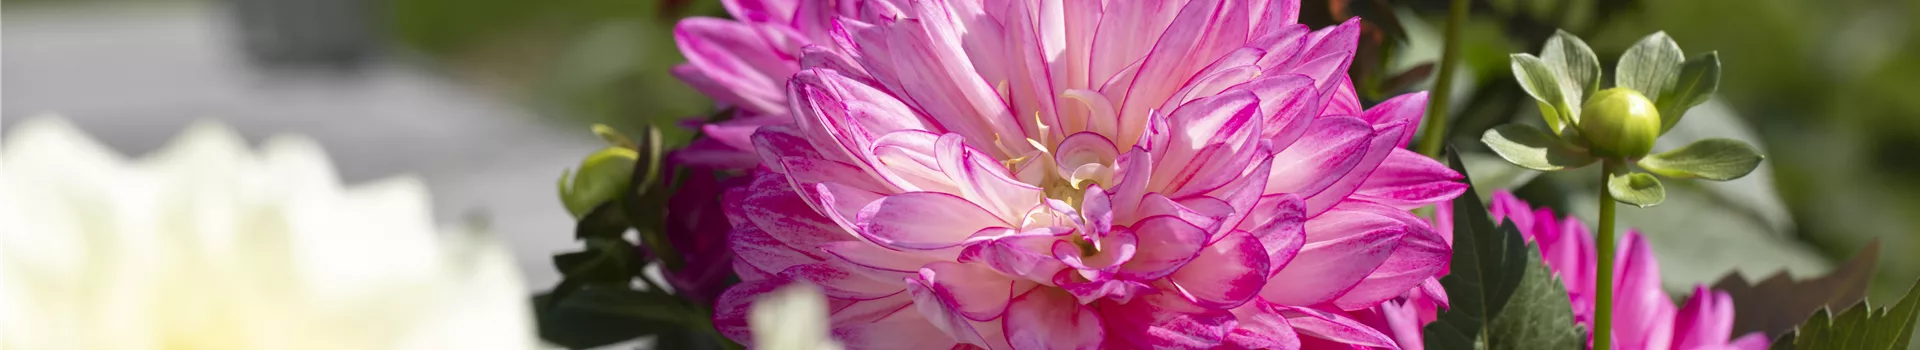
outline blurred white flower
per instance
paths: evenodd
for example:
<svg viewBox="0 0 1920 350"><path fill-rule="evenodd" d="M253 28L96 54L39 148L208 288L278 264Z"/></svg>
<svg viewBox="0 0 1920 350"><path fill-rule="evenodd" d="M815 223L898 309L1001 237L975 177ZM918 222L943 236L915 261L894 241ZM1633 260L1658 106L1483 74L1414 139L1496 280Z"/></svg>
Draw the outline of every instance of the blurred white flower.
<svg viewBox="0 0 1920 350"><path fill-rule="evenodd" d="M806 283L794 283L762 296L752 305L748 320L757 350L838 350L843 348L830 338L827 300L818 288Z"/></svg>
<svg viewBox="0 0 1920 350"><path fill-rule="evenodd" d="M255 153L232 130L214 123L195 124L162 150L144 159L125 160L57 117L26 119L12 128L0 149L0 349L524 349L536 346L521 283L507 252L491 240L470 234L440 234L433 223L424 184L404 177L343 189L326 155L312 140L294 137L272 138Z"/></svg>

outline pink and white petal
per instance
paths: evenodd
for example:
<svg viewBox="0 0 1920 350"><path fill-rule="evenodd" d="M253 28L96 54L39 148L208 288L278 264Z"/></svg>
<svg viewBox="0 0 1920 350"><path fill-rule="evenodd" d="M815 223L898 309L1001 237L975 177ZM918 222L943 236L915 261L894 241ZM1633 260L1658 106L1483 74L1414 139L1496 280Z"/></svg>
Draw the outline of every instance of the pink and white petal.
<svg viewBox="0 0 1920 350"><path fill-rule="evenodd" d="M870 300L890 296L900 292L905 286L898 280L888 280L876 279L832 263L816 263L790 267L779 274L782 278L810 283L821 287L827 297L836 299L855 300Z"/></svg>
<svg viewBox="0 0 1920 350"><path fill-rule="evenodd" d="M1207 64L1213 62L1214 58L1238 48L1246 39L1249 20L1239 2L1198 1L1185 3L1172 22L1159 37L1142 61L1140 68L1125 92L1101 91L1110 96L1126 96L1120 105L1119 140L1136 139L1145 130L1147 110L1157 108Z"/></svg>
<svg viewBox="0 0 1920 350"><path fill-rule="evenodd" d="M863 274L876 279L897 280L915 276L922 267L936 261L940 261L939 257L930 255L884 248L863 241L846 241L825 244L819 248L827 254L826 262L843 263L852 271Z"/></svg>
<svg viewBox="0 0 1920 350"><path fill-rule="evenodd" d="M987 210L958 196L935 192L910 192L881 198L861 209L856 223L859 233L871 241L886 247L903 250L938 250L955 247L978 231L991 227L1004 227L1009 225Z"/></svg>
<svg viewBox="0 0 1920 350"><path fill-rule="evenodd" d="M1275 155L1272 174L1267 181L1266 194L1290 193L1305 199L1323 191L1353 171L1363 160L1373 137L1373 129L1363 121L1350 117L1325 117L1315 120L1298 141Z"/></svg>
<svg viewBox="0 0 1920 350"><path fill-rule="evenodd" d="M714 325L719 332L734 341L744 343L752 343L747 318L753 302L761 295L772 291L791 282L777 277L772 279L744 281L729 288L718 298L715 306L713 319Z"/></svg>
<svg viewBox="0 0 1920 350"><path fill-rule="evenodd" d="M816 248L825 243L856 239L852 235L827 218L813 211L809 203L792 190L782 175L758 171L750 185L740 190L740 198L723 204L729 206L730 218L738 217L747 219L771 237L784 243L791 248L817 258L819 257Z"/></svg>
<svg viewBox="0 0 1920 350"><path fill-rule="evenodd" d="M1129 227L1138 238L1139 251L1129 260L1120 266L1119 274L1125 278L1146 281L1154 280L1167 276L1186 264L1196 256L1205 244L1209 234L1202 228L1172 216L1155 216L1144 219Z"/></svg>
<svg viewBox="0 0 1920 350"><path fill-rule="evenodd" d="M1087 251L1070 240L1057 240L1052 242L1050 249L1053 259L1071 268L1082 271L1082 277L1094 278L1095 271L1102 273L1110 273L1116 271L1119 265L1131 261L1138 252L1139 242L1132 230L1114 230L1109 234L1094 239L1090 242L1092 251Z"/></svg>
<svg viewBox="0 0 1920 350"><path fill-rule="evenodd" d="M1294 259L1275 274L1260 295L1268 301L1280 305L1316 305L1332 301L1361 281L1388 259L1400 243L1400 239L1407 231L1406 224L1396 219L1369 212L1350 210L1334 210L1309 220L1305 224L1306 242Z"/></svg>
<svg viewBox="0 0 1920 350"><path fill-rule="evenodd" d="M1022 215L1035 204L1036 199L1044 196L1040 188L1019 181L1006 172L1006 168L990 156L964 144L963 138L957 134L947 134L941 136L935 143L936 158L946 175L959 189L962 197L984 208L1006 222L1018 222Z"/></svg>
<svg viewBox="0 0 1920 350"><path fill-rule="evenodd" d="M1286 194L1263 197L1255 207L1256 217L1241 226L1259 240L1268 253L1270 270L1276 273L1285 268L1298 254L1306 242L1304 204L1298 197ZM1258 226L1246 227L1255 220L1261 222Z"/></svg>
<svg viewBox="0 0 1920 350"><path fill-rule="evenodd" d="M1060 238L1022 235L1011 236L969 243L961 252L957 260L963 263L984 264L1006 275L1025 279L1043 284L1052 285L1052 276L1068 267L1051 255L1049 249Z"/></svg>
<svg viewBox="0 0 1920 350"><path fill-rule="evenodd" d="M1138 214L1138 210L1147 191L1154 165L1153 156L1143 149L1136 147L1121 155L1115 162L1116 184L1109 188L1109 196L1112 202L1113 222L1118 223L1130 223L1145 218Z"/></svg>
<svg viewBox="0 0 1920 350"><path fill-rule="evenodd" d="M1168 121L1171 132L1168 143L1156 157L1157 168L1153 175L1154 180L1148 189L1178 197L1210 191L1238 177L1240 170L1246 169L1252 161L1251 156L1257 148L1261 127L1257 116L1259 100L1253 93L1241 89L1219 95L1199 99L1182 106L1169 116Z"/></svg>
<svg viewBox="0 0 1920 350"><path fill-rule="evenodd" d="M998 318L1004 313L1011 298L1034 288L1035 284L1030 282L1010 279L985 266L950 262L935 262L923 267L914 283L921 283L951 310L972 321L986 321ZM915 294L916 303L924 302L921 295Z"/></svg>
<svg viewBox="0 0 1920 350"><path fill-rule="evenodd" d="M1309 47L1304 54L1293 56L1297 59L1278 67L1279 73L1302 74L1315 79L1317 89L1326 92L1347 69L1356 50L1361 29L1359 18L1351 18L1339 25L1315 31L1308 35Z"/></svg>
<svg viewBox="0 0 1920 350"><path fill-rule="evenodd" d="M782 23L790 21L800 1L790 0L724 0L720 2L728 13L739 19L760 22L767 22Z"/></svg>
<svg viewBox="0 0 1920 350"><path fill-rule="evenodd" d="M737 225L728 236L730 243L738 262L742 262L762 273L778 273L794 266L816 263L821 260L802 251L797 250L770 236L756 225Z"/></svg>
<svg viewBox="0 0 1920 350"><path fill-rule="evenodd" d="M741 100L736 102L739 106L763 113L776 113L781 110L780 78L790 75L798 68L796 62L780 59L784 56L748 24L715 18L688 18L680 21L675 27L675 38L680 50L688 59L690 65L698 69L706 79L735 91Z"/></svg>
<svg viewBox="0 0 1920 350"><path fill-rule="evenodd" d="M1436 161L1404 148L1394 148L1381 165L1373 171L1354 193L1354 197L1406 210L1450 200L1464 193L1468 185L1459 181L1462 176Z"/></svg>
<svg viewBox="0 0 1920 350"><path fill-rule="evenodd" d="M948 13L916 13L924 18L904 18L851 32L858 54L857 59L888 91L901 92L901 97L947 131L962 134L975 148L992 150L993 135L1023 135L1018 123L989 83L981 79L975 65L965 59L969 56L961 46L961 39ZM947 7L923 5L915 6L917 11L944 12ZM1022 143L1008 146L1023 149L1030 148Z"/></svg>
<svg viewBox="0 0 1920 350"><path fill-rule="evenodd" d="M912 310L913 305L903 305L907 310L890 313L886 317L869 322L837 322L833 330L833 336L849 349L871 349L875 350L898 349L947 349L955 347L957 342L952 337L945 333L923 314Z"/></svg>
<svg viewBox="0 0 1920 350"><path fill-rule="evenodd" d="M1088 278L1083 275L1088 271L1069 269L1062 269L1052 277L1052 283L1076 297L1079 303L1086 304L1104 300L1120 303L1129 303L1137 296L1158 293L1155 287L1139 281L1124 279L1099 271L1092 272L1095 276Z"/></svg>
<svg viewBox="0 0 1920 350"><path fill-rule="evenodd" d="M1246 349L1273 349L1296 350L1301 348L1301 340L1286 317L1265 301L1255 300L1231 310L1238 320L1238 326L1227 338L1228 345Z"/></svg>
<svg viewBox="0 0 1920 350"><path fill-rule="evenodd" d="M1250 12L1256 20L1253 24L1253 33L1259 34L1270 33L1290 25L1297 23L1300 7L1300 0L1279 0L1277 1L1256 1L1252 3Z"/></svg>
<svg viewBox="0 0 1920 350"><path fill-rule="evenodd" d="M850 232L854 232L858 230L857 221L859 210L883 197L883 194L837 183L816 183L807 198L815 203L820 212L842 228Z"/></svg>
<svg viewBox="0 0 1920 350"><path fill-rule="evenodd" d="M1149 193L1143 200L1141 206L1136 211L1136 215L1149 217L1156 216L1173 216L1201 228L1210 233L1207 241L1211 242L1220 236L1224 236L1225 232L1217 229L1222 220L1233 213L1232 208L1223 201L1207 197L1196 196L1184 202L1177 202L1158 193Z"/></svg>
<svg viewBox="0 0 1920 350"><path fill-rule="evenodd" d="M1428 101L1428 93L1424 91L1404 94L1388 99L1357 115L1363 120L1373 125L1380 125L1403 124L1411 126L1419 125ZM1405 148L1413 136L1411 132L1407 132L1400 140L1396 147Z"/></svg>
<svg viewBox="0 0 1920 350"><path fill-rule="evenodd" d="M1059 290L1048 288L1036 288L1012 300L1004 319L1004 331L1013 349L1099 349L1106 336L1100 317L1093 308L1076 302L1073 296Z"/></svg>
<svg viewBox="0 0 1920 350"><path fill-rule="evenodd" d="M1428 228L1423 219L1413 216L1406 210L1362 202L1353 202L1357 204L1343 204L1342 207L1354 210L1367 210L1379 215L1399 219L1405 226L1405 234L1400 237L1400 242L1388 258L1350 290L1334 301L1334 305L1344 310L1358 310L1373 307L1384 301L1404 295L1422 283L1438 276L1451 257L1451 248L1439 235Z"/></svg>
<svg viewBox="0 0 1920 350"><path fill-rule="evenodd" d="M1224 310L1210 310L1193 305L1183 298L1172 293L1159 293L1142 296L1136 300L1124 303L1111 300L1101 300L1097 306L1107 332L1106 346L1151 349L1180 348L1207 348L1221 345L1237 325L1234 315Z"/></svg>
<svg viewBox="0 0 1920 350"><path fill-rule="evenodd" d="M925 131L915 130L900 130L886 134L875 140L871 151L876 160L876 168L882 169L882 174L892 174L886 179L896 187L906 191L927 191L953 193L958 193L960 189L940 170L941 166L936 156L935 145L940 135Z"/></svg>
<svg viewBox="0 0 1920 350"><path fill-rule="evenodd" d="M759 158L759 163L768 167L775 173L785 173L780 160L786 158L804 158L849 161L853 158L821 153L815 148L815 144L806 137L800 129L793 125L769 125L757 129L751 137L754 146L750 148Z"/></svg>
<svg viewBox="0 0 1920 350"><path fill-rule="evenodd" d="M1334 84L1322 89L1322 103L1324 107L1320 114L1327 115L1345 115L1360 116L1364 111L1350 78L1346 76L1334 77Z"/></svg>
<svg viewBox="0 0 1920 350"><path fill-rule="evenodd" d="M1338 313L1304 307L1295 307L1277 306L1288 319L1291 325L1302 335L1328 340L1338 343L1389 349L1398 349L1394 340L1376 329L1347 316Z"/></svg>
<svg viewBox="0 0 1920 350"><path fill-rule="evenodd" d="M1168 277L1175 289L1190 301L1199 306L1215 309L1228 309L1240 306L1255 297L1265 285L1269 271L1267 251L1258 240L1245 231L1234 230L1224 238L1202 250L1199 255L1185 266Z"/></svg>
<svg viewBox="0 0 1920 350"><path fill-rule="evenodd" d="M1396 149L1393 142L1399 139L1402 132L1411 132L1402 124L1384 126L1375 126L1373 136L1369 142L1365 155L1361 159L1350 171L1324 190L1305 198L1310 216L1322 213L1351 196L1361 185L1366 178Z"/></svg>

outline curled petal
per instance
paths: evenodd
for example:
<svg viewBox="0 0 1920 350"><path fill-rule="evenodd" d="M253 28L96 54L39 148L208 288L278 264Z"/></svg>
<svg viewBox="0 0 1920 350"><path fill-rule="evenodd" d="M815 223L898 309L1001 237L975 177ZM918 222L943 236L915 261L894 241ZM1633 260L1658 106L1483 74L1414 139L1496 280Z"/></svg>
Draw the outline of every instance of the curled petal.
<svg viewBox="0 0 1920 350"><path fill-rule="evenodd" d="M1084 278L1078 271L1070 269L1062 269L1052 277L1052 283L1076 297L1079 302L1085 304L1100 300L1109 300L1123 303L1127 303L1139 295L1153 294L1158 291L1154 287L1138 281L1117 278L1110 274L1096 272L1095 276L1091 278Z"/></svg>
<svg viewBox="0 0 1920 350"><path fill-rule="evenodd" d="M1199 306L1216 309L1227 309L1237 307L1251 299L1265 286L1269 272L1267 251L1258 241L1245 231L1236 230L1201 251L1195 259L1169 277L1175 288L1190 301Z"/></svg>
<svg viewBox="0 0 1920 350"><path fill-rule="evenodd" d="M950 194L934 192L911 192L881 198L861 209L857 222L861 234L869 240L890 248L908 250L938 250L957 246L976 232L986 228L1007 225L996 216L971 202Z"/></svg>
<svg viewBox="0 0 1920 350"><path fill-rule="evenodd" d="M1305 227L1307 240L1295 258L1272 277L1268 286L1260 295L1268 301L1282 305L1316 305L1333 300L1362 280L1382 264L1399 245L1400 238L1407 230L1405 223L1397 219L1365 211L1347 210L1335 210L1307 221Z"/></svg>
<svg viewBox="0 0 1920 350"><path fill-rule="evenodd" d="M1164 277L1183 266L1197 255L1206 241L1208 234L1200 227L1171 216L1156 216L1142 220L1131 227L1141 249L1129 260L1121 265L1120 274L1130 279L1141 280L1154 280Z"/></svg>
<svg viewBox="0 0 1920 350"><path fill-rule="evenodd" d="M1004 331L1013 349L1098 349L1106 336L1104 328L1098 315L1093 308L1076 302L1072 296L1058 290L1043 288L1036 288L1012 300L1005 316Z"/></svg>
<svg viewBox="0 0 1920 350"><path fill-rule="evenodd" d="M1021 277L1025 279L1050 284L1053 276L1068 267L1049 253L1052 245L1059 241L1058 237L1025 235L1010 236L970 243L961 251L957 261L964 263L984 264L1003 274Z"/></svg>

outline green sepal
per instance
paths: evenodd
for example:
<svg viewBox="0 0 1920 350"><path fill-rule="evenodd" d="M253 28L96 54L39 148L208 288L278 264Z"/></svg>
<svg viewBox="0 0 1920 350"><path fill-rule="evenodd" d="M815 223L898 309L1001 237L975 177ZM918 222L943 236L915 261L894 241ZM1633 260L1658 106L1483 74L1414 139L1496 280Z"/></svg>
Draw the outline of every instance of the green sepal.
<svg viewBox="0 0 1920 350"><path fill-rule="evenodd" d="M1530 54L1521 53L1510 55L1513 74L1523 89L1540 104L1540 111L1548 126L1558 134L1561 129L1571 127L1578 117L1578 103L1571 100L1566 95L1559 78L1545 61Z"/></svg>
<svg viewBox="0 0 1920 350"><path fill-rule="evenodd" d="M1663 202L1665 197L1665 190L1660 181L1651 174L1627 170L1623 168L1609 175L1608 190L1616 201L1643 208L1657 205Z"/></svg>
<svg viewBox="0 0 1920 350"><path fill-rule="evenodd" d="M1639 160L1637 164L1648 171L1665 177L1682 179L1697 178L1718 181L1727 181L1742 177L1754 171L1765 157L1747 143L1735 140L1722 138L1709 138L1669 151L1651 155Z"/></svg>
<svg viewBox="0 0 1920 350"><path fill-rule="evenodd" d="M1720 64L1717 52L1711 52L1688 60L1682 66L1673 84L1663 95L1654 97L1663 122L1661 134L1671 130L1682 118L1687 110L1705 102L1716 92L1721 73Z"/></svg>
<svg viewBox="0 0 1920 350"><path fill-rule="evenodd" d="M1669 91L1677 79L1685 59L1681 48L1665 32L1657 32L1642 39L1626 51L1618 61L1615 74L1615 86L1632 89L1653 100L1657 103L1669 97Z"/></svg>
<svg viewBox="0 0 1920 350"><path fill-rule="evenodd" d="M1596 160L1587 154L1586 150L1575 147L1564 139L1547 133L1531 126L1520 124L1505 124L1489 130L1482 136L1482 141L1504 159L1513 164L1530 169L1544 171L1554 171L1584 166L1592 163Z"/></svg>
<svg viewBox="0 0 1920 350"><path fill-rule="evenodd" d="M1791 333L1784 335L1774 343L1772 349L1818 350L1833 349L1846 349L1896 350L1906 348L1912 340L1914 327L1920 320L1920 286L1918 280L1892 308L1874 310L1866 300L1856 304L1835 316L1828 309L1821 309Z"/></svg>

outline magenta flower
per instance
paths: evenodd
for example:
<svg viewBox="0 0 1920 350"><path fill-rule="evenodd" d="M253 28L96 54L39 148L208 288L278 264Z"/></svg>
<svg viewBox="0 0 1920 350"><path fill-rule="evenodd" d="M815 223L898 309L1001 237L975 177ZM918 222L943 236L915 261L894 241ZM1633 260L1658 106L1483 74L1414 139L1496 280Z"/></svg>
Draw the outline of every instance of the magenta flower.
<svg viewBox="0 0 1920 350"><path fill-rule="evenodd" d="M1225 347L1291 349L1313 342L1393 348L1393 339L1345 314L1350 310L1366 310L1431 282L1451 253L1443 237L1407 210L1457 197L1465 187L1447 167L1403 149L1426 103L1424 93L1401 96L1362 111L1344 74L1358 35L1357 21L1313 32L1294 21L1298 3L1225 1L1164 2L1022 1L980 3L935 0L859 3L852 15L834 16L824 38L798 50L798 71L784 87L792 123L767 123L749 137L763 170L725 196L740 283L720 297L715 324L736 341L750 342L744 317L753 298L795 280L819 285L829 298L833 335L849 348L1108 348ZM682 42L682 46L725 48L733 44Z"/></svg>
<svg viewBox="0 0 1920 350"><path fill-rule="evenodd" d="M1724 292L1696 285L1690 298L1677 311L1670 296L1662 289L1658 265L1644 238L1630 229L1622 235L1616 267L1613 348L1618 349L1679 349L1683 350L1766 349L1769 344L1763 333L1754 332L1730 339L1734 318L1731 296ZM1495 192L1488 209L1495 221L1512 222L1525 238L1538 245L1546 265L1558 275L1568 291L1576 322L1588 329L1593 327L1596 249L1592 235L1584 224L1574 217L1559 218L1547 208L1534 209L1508 192ZM1402 301L1389 302L1367 314L1380 316L1375 324L1391 330L1403 349L1420 349L1419 328L1433 320L1436 307L1445 303L1422 295L1414 295ZM1450 242L1452 235L1450 222L1435 224ZM1443 204L1437 217L1451 218L1451 206Z"/></svg>

